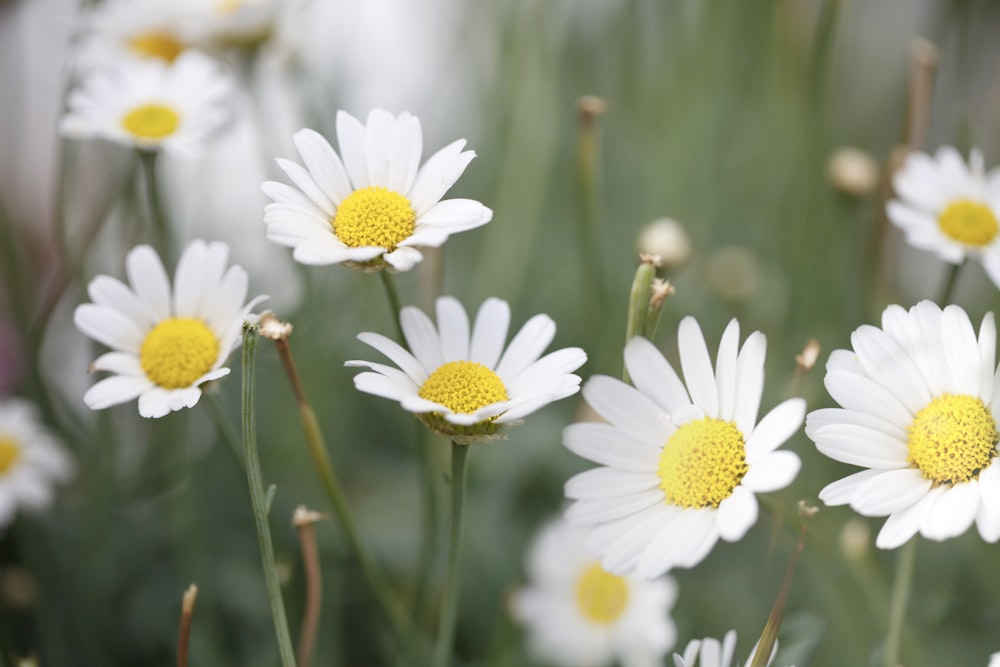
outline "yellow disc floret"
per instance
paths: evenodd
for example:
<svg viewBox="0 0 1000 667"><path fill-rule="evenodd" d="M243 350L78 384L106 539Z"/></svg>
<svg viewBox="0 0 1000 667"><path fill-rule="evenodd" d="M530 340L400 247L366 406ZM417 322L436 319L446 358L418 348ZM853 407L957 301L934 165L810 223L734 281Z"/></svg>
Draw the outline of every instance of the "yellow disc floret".
<svg viewBox="0 0 1000 667"><path fill-rule="evenodd" d="M7 474L10 470L17 462L21 454L21 448L19 442L7 436L0 435L0 476Z"/></svg>
<svg viewBox="0 0 1000 667"><path fill-rule="evenodd" d="M140 139L162 139L174 133L180 124L180 116L177 111L166 105L151 103L135 107L126 114L122 120L123 127L133 136Z"/></svg>
<svg viewBox="0 0 1000 667"><path fill-rule="evenodd" d="M733 423L708 417L681 425L670 438L661 452L658 470L667 503L688 508L718 507L722 500L730 496L748 470L742 433Z"/></svg>
<svg viewBox="0 0 1000 667"><path fill-rule="evenodd" d="M174 35L165 31L149 31L137 34L128 40L128 47L138 55L147 58L155 58L171 64L186 48Z"/></svg>
<svg viewBox="0 0 1000 667"><path fill-rule="evenodd" d="M945 394L936 398L918 412L908 429L908 461L919 469L924 477L938 484L955 484L969 481L988 465L997 452L996 447L999 438L996 423L990 411L978 397Z"/></svg>
<svg viewBox="0 0 1000 667"><path fill-rule="evenodd" d="M582 573L576 583L576 599L580 612L586 619L601 625L610 625L620 617L626 608L628 600L628 586L623 578L606 572L596 561Z"/></svg>
<svg viewBox="0 0 1000 667"><path fill-rule="evenodd" d="M507 390L501 379L491 370L482 364L472 361L460 360L445 363L433 372L422 385L418 393L420 397L446 406L454 413L472 414L484 406L508 400Z"/></svg>
<svg viewBox="0 0 1000 667"><path fill-rule="evenodd" d="M356 190L341 202L332 223L335 235L346 245L352 247L384 247L390 252L395 250L398 244L413 234L416 224L416 214L407 198L400 194L382 187L373 186Z"/></svg>
<svg viewBox="0 0 1000 667"><path fill-rule="evenodd" d="M938 224L945 235L954 240L970 246L981 247L989 245L994 239L1000 229L997 219L990 207L982 203L968 200L959 200L948 205L941 213L938 220Z"/></svg>
<svg viewBox="0 0 1000 667"><path fill-rule="evenodd" d="M217 359L220 351L219 343L215 335L203 321L189 318L171 318L161 322L148 333L141 347L140 354L141 367L151 381L162 387L169 389L189 387L200 377L211 370Z"/></svg>

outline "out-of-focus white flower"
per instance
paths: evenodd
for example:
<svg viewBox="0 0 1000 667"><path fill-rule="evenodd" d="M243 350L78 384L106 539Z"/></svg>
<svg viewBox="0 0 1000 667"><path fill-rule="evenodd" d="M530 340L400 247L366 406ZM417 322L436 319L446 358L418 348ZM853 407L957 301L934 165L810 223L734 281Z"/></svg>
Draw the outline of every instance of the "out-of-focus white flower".
<svg viewBox="0 0 1000 667"><path fill-rule="evenodd" d="M373 271L387 267L406 272L423 259L418 247L439 247L451 234L479 227L492 220L492 210L471 199L440 200L475 156L474 151L463 151L466 142L462 138L441 149L420 166L423 139L418 118L404 112L397 117L377 108L369 114L366 126L342 110L336 115L340 156L323 137L308 128L295 134L295 144L306 166L282 159L277 162L297 187L271 181L263 183L262 189L274 201L265 207L264 221L268 240L294 248L294 259L305 264L345 264Z"/></svg>
<svg viewBox="0 0 1000 667"><path fill-rule="evenodd" d="M0 401L0 528L12 523L18 509L40 510L50 505L54 496L54 485L70 478L75 468L72 460L40 420L34 405L21 399L12 398Z"/></svg>
<svg viewBox="0 0 1000 667"><path fill-rule="evenodd" d="M869 153L856 147L846 146L837 149L830 155L827 161L827 176L834 187L844 194L853 197L863 197L873 193L879 182L879 165Z"/></svg>
<svg viewBox="0 0 1000 667"><path fill-rule="evenodd" d="M673 657L675 667L729 667L734 656L737 637L735 630L731 630L726 633L722 641L709 637L699 640L693 640L686 646L683 657L675 653ZM751 664L756 654L757 647L756 644L744 663L745 667ZM770 667L777 649L776 643L766 664ZM738 661L735 667L739 667Z"/></svg>
<svg viewBox="0 0 1000 667"><path fill-rule="evenodd" d="M1000 652L996 652L998 653L993 653L990 657L989 664L988 662L988 667L1000 667Z"/></svg>
<svg viewBox="0 0 1000 667"><path fill-rule="evenodd" d="M245 304L248 276L240 266L227 267L229 249L224 243L195 241L187 246L178 262L173 287L156 252L149 246L138 246L127 255L126 265L131 287L110 276L99 276L90 282L87 290L94 303L77 306L73 321L84 334L113 349L93 362L91 370L110 371L113 375L98 382L84 396L85 403L92 409L102 409L138 398L138 412L145 417L159 417L196 404L202 395L201 385L229 374L230 369L223 365L231 352L239 345L242 325L253 307L266 297L258 297Z"/></svg>
<svg viewBox="0 0 1000 667"><path fill-rule="evenodd" d="M668 218L661 218L652 222L641 231L638 241L638 249L640 253L659 257L662 264L670 270L684 263L691 254L691 241L683 227L678 221Z"/></svg>
<svg viewBox="0 0 1000 667"><path fill-rule="evenodd" d="M373 347L397 364L399 368L366 361L347 361L346 365L372 369L354 377L355 386L361 391L398 401L404 409L417 415L430 428L461 444L500 438L506 428L549 403L576 394L581 379L572 373L586 361L586 354L579 348L564 348L540 357L555 335L556 325L547 315L537 315L528 321L504 350L510 317L509 304L496 298L487 299L480 308L471 331L465 309L453 297L441 297L436 301L437 327L419 308L407 307L400 312L400 321L409 351L382 335L368 332L358 335L359 340Z"/></svg>
<svg viewBox="0 0 1000 667"><path fill-rule="evenodd" d="M114 67L97 70L87 75L69 97L68 110L60 121L60 132L65 136L78 139L98 137L144 150L162 150L171 155L188 158L200 156L209 140L224 128L231 115L233 83L216 61L196 52L186 52L170 64L157 60L125 61Z"/></svg>
<svg viewBox="0 0 1000 667"><path fill-rule="evenodd" d="M895 174L893 184L898 198L888 202L886 211L890 220L904 232L907 241L916 248L932 252L945 262L958 265L969 256L980 260L994 284L1000 287L1000 170L993 169L986 173L982 154L975 149L971 152L968 166L954 147L945 146L938 149L934 157L918 152L910 154L900 170Z"/></svg>
<svg viewBox="0 0 1000 667"><path fill-rule="evenodd" d="M194 44L189 26L192 22L189 16L190 3L183 0L108 0L97 4L85 14L78 46L74 55L73 70L86 72L96 67L105 67L133 59L153 59L168 63L172 62Z"/></svg>
<svg viewBox="0 0 1000 667"><path fill-rule="evenodd" d="M531 648L540 660L562 667L597 667L614 663L627 667L652 667L659 664L676 643L676 627L669 613L677 597L677 585L669 575L652 581L607 573L584 549L585 531L561 521L553 521L541 530L530 549L527 559L528 584L513 595L510 608L512 615L524 625Z"/></svg>

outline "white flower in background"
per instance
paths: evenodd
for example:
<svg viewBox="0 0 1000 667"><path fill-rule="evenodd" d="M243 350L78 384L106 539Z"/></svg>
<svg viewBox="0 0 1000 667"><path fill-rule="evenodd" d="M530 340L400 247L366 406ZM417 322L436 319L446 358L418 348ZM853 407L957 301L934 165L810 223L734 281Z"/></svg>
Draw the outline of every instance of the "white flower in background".
<svg viewBox="0 0 1000 667"><path fill-rule="evenodd" d="M1000 286L1000 181L1000 170L985 171L982 153L973 149L968 166L954 148L945 146L938 149L935 157L919 152L910 154L893 179L897 199L887 203L887 215L894 224L902 229L908 242L916 248L933 252L946 263L958 264L970 256L980 260L994 284Z"/></svg>
<svg viewBox="0 0 1000 667"><path fill-rule="evenodd" d="M172 285L156 252L150 246L137 246L126 257L126 267L131 287L109 276L98 276L89 283L88 292L94 303L79 305L74 314L74 323L84 334L113 349L93 362L91 370L112 372L111 376L100 381L88 390L83 400L92 409L102 409L138 398L138 412L145 417L161 417L185 407L193 407L202 396L201 384L226 376L231 370L223 365L230 354L240 343L242 325L253 307L266 297L258 297L245 304L248 275L240 266L227 267L229 248L223 243L198 241L190 242L180 258Z"/></svg>
<svg viewBox="0 0 1000 667"><path fill-rule="evenodd" d="M98 137L144 150L160 150L178 157L190 158L200 156L209 140L223 129L231 116L231 105L234 92L233 82L216 61L196 52L185 52L170 65L154 59L125 61L114 67L96 70L85 77L80 86L69 95L67 112L60 121L60 132L65 136L78 139Z"/></svg>
<svg viewBox="0 0 1000 667"><path fill-rule="evenodd" d="M192 45L192 40L188 27L191 23L188 10L189 3L176 0L106 0L95 5L85 16L79 47L74 55L74 69L85 72L93 68L114 65L130 59L154 59L170 64Z"/></svg>
<svg viewBox="0 0 1000 667"><path fill-rule="evenodd" d="M419 309L407 306L401 310L400 321L409 351L385 336L368 332L359 334L358 339L379 351L396 364L398 368L361 360L349 361L344 365L371 369L354 377L355 386L361 391L398 401L404 409L415 414L430 428L461 444L501 438L505 429L548 403L570 396L579 390L580 378L572 373L586 361L586 354L579 348L564 348L539 357L555 336L556 325L547 315L536 315L527 322L504 349L510 318L510 308L506 302L495 298L487 299L480 308L470 334L469 320L462 305L453 297L441 297L436 302L437 326Z"/></svg>
<svg viewBox="0 0 1000 667"><path fill-rule="evenodd" d="M635 388L607 375L591 377L582 390L589 405L609 423L576 423L563 430L564 445L574 453L604 466L575 475L565 484L566 497L575 500L565 514L572 523L593 526L586 545L608 571L619 574L635 571L642 577L655 577L674 567L693 567L706 557L719 538L737 542L758 519L757 494L785 488L795 477L801 464L794 452L774 451L801 427L806 403L798 398L786 400L756 422L763 389L766 338L755 331L739 350L739 324L731 320L721 339L714 369L698 322L688 316L680 322L678 340L684 383L652 343L638 336L627 343L624 354L626 366Z"/></svg>
<svg viewBox="0 0 1000 667"><path fill-rule="evenodd" d="M9 398L0 402L0 527L5 527L13 521L18 509L41 510L50 505L53 499L55 485L70 478L74 472L75 466L63 447L49 432L40 420L34 405L21 399Z"/></svg>
<svg viewBox="0 0 1000 667"><path fill-rule="evenodd" d="M1000 652L996 652L998 653L993 653L990 657L989 664L988 662L988 667L1000 667Z"/></svg>
<svg viewBox="0 0 1000 667"><path fill-rule="evenodd" d="M187 0L197 5L192 13L198 20L192 27L193 40L203 48L210 50L234 47L251 47L257 45L271 36L284 4L284 0Z"/></svg>
<svg viewBox="0 0 1000 667"><path fill-rule="evenodd" d="M669 576L650 581L607 573L584 549L585 530L560 521L553 521L543 528L530 548L527 558L528 584L511 597L511 614L525 626L530 647L541 661L561 667L593 667L616 664L626 667L650 667L663 664L663 659L676 643L676 627L669 613L677 597L677 584Z"/></svg>
<svg viewBox="0 0 1000 667"><path fill-rule="evenodd" d="M420 167L422 136L419 120L405 111L397 117L379 108L370 112L366 126L342 110L336 115L340 156L324 138L308 128L295 133L294 140L305 166L280 158L277 162L297 187L266 181L261 189L274 201L266 206L264 220L268 240L294 249L294 258L305 265L342 263L375 271L388 266L397 271L406 271L423 259L418 247L439 247L449 235L481 226L492 220L492 211L477 201L466 199L440 200L475 156L474 151L463 151L465 140L457 140L434 154Z"/></svg>
<svg viewBox="0 0 1000 667"><path fill-rule="evenodd" d="M819 496L828 505L848 504L862 516L889 516L875 540L879 548L896 549L918 533L937 542L962 534L975 522L983 539L991 543L1000 539L1000 467L997 463L997 416L1000 404L995 361L996 329L992 312L983 318L978 337L965 311L953 305L943 309L925 300L908 311L895 304L883 311L882 328L861 325L851 336L852 350L836 350L828 359L825 385L832 398L842 407L813 411L807 418L806 431L821 453L842 462L867 468L826 486Z"/></svg>
<svg viewBox="0 0 1000 667"><path fill-rule="evenodd" d="M737 637L735 630L729 630L721 641L708 637L701 640L693 640L689 642L682 657L675 653L673 657L675 667L729 667L734 656ZM743 665L745 667L751 664L756 654L757 647L756 644ZM777 644L775 644L772 654L766 664L770 666L777 650ZM735 667L739 667L738 661Z"/></svg>

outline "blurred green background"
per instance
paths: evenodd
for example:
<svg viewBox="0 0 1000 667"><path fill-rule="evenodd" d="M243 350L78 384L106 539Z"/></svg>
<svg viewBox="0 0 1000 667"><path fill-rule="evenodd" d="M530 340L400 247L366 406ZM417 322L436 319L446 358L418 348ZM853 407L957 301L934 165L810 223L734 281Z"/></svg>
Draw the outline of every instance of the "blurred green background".
<svg viewBox="0 0 1000 667"><path fill-rule="evenodd" d="M490 295L511 301L514 328L541 311L559 323L555 347L582 346L591 356L581 375L619 374L628 294L641 230L656 217L676 218L691 238L690 258L662 272L678 290L667 302L656 343L676 361L676 323L686 314L697 316L713 350L728 319L739 316L744 337L757 328L769 337L764 411L792 394L798 354L811 337L821 344L820 363L797 383L811 410L832 404L822 386L822 362L859 324L876 322L883 305L937 297L945 274L936 258L903 247L895 229L884 230L885 164L906 137L913 37L922 36L938 47L938 72L919 148L980 146L989 165L998 161L1000 7L986 0L945 2L759 0L754 2L523 0L471 3L437 1L425 11L441 11L439 68L421 72L423 97L378 103L415 111L425 124L425 153L465 135L479 155L450 194L479 199L495 211L493 223L448 241L435 277L431 262L398 278L404 302L426 306L435 279L473 311ZM44 404L53 427L78 458L79 476L44 517L21 516L0 539L0 650L6 657L37 652L45 667L173 664L181 593L191 581L200 586L191 649L192 665L275 665L277 652L243 474L223 447L207 403L153 422L140 419L133 404L85 414L78 391L87 361L97 353L69 323L72 306L85 300L84 281L101 271L122 277L129 216L125 208L105 227L43 333L31 328L31 316L46 300L57 262L52 188L29 197L21 187L25 164L58 181L58 163L39 165L29 137L11 138L28 112L32 83L7 60L4 73L20 85L8 91L0 200L4 245L25 260L4 270L3 326L14 333L21 370L9 390ZM258 292L280 290L279 280L301 280L299 296L279 299L279 315L295 324L291 346L361 529L400 592L410 592L420 539L420 447L432 447L444 475L449 444L423 434L395 403L355 392L344 360L373 357L356 333L395 330L377 278L336 267L296 267L276 280L265 263L246 263ZM582 410L580 396L544 408L500 443L475 446L471 454L467 538L458 640L463 665L533 665L505 611L506 596L522 582L524 551L536 529L563 506L562 483L587 465L561 447L560 432ZM895 553L876 552L871 541L882 520L860 520L847 508L828 508L813 518L786 612L777 665L872 665L885 629ZM826 460L800 432L786 445L803 457L803 471L791 488L769 496L757 526L738 544L722 543L693 571L677 571L679 650L691 639L738 629L743 657L764 625L797 535L796 500L815 501L819 488L853 469ZM941 545L921 540L902 653L906 667L982 664L1000 645L1000 583L996 549L971 532ZM304 590L299 545L289 517L299 503L324 512L329 506L307 452L293 400L272 346L262 340L258 373L258 431L265 481L277 485L271 521L293 636L299 626ZM389 638L333 520L318 525L324 581L323 612L315 665L386 665ZM301 90L300 123L334 137L334 110L368 113L344 81L305 59L289 68ZM844 144L862 148L878 163L869 191L856 195L842 193L828 175L829 156ZM595 120L597 189L589 195L580 180L578 98L588 93L606 100L607 112ZM954 296L977 322L999 299L979 266L967 267ZM62 146L57 155L97 156L106 165L87 174L90 181L124 179L124 149ZM227 420L239 425L239 355L218 396ZM7 36L24 32L28 1L0 5ZM228 232L266 245L258 214ZM80 349L82 365L45 357L62 344ZM71 15L57 2L39 19L64 28ZM590 214L597 223L596 253L588 253L582 230ZM68 198L71 216L94 203L76 188ZM435 86L444 79L459 105L440 104ZM270 138L273 155L289 155L287 134ZM182 235L199 235L197 210ZM402 3L379 2L389 17Z"/></svg>

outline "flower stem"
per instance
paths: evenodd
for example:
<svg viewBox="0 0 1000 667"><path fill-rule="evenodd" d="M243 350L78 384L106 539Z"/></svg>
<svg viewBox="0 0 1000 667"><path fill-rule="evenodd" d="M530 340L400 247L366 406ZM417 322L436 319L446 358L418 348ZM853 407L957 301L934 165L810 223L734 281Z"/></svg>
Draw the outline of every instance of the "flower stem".
<svg viewBox="0 0 1000 667"><path fill-rule="evenodd" d="M243 396L243 424L242 441L247 475L265 579L272 610L282 667L295 667L296 663L279 583L268 521L268 510L262 478L256 439L255 422L256 359L257 353L257 326L244 323L242 336Z"/></svg>
<svg viewBox="0 0 1000 667"><path fill-rule="evenodd" d="M197 586L192 583L184 593L182 599L182 608L177 647L177 667L188 667L188 651L194 608L198 590Z"/></svg>
<svg viewBox="0 0 1000 667"><path fill-rule="evenodd" d="M656 264L654 260L642 257L635 273L629 296L625 341L626 345L634 336L643 335L646 328L647 318L649 311L651 290L656 274ZM623 367L623 381L629 382L628 370Z"/></svg>
<svg viewBox="0 0 1000 667"><path fill-rule="evenodd" d="M942 291L939 303L942 307L946 306L951 298L957 283L958 276L965 264L964 259L962 262L950 266Z"/></svg>
<svg viewBox="0 0 1000 667"><path fill-rule="evenodd" d="M169 266L173 261L169 224L161 200L157 179L157 163L158 151L139 150L140 161L143 172L144 185L150 220L156 245L165 261Z"/></svg>
<svg viewBox="0 0 1000 667"><path fill-rule="evenodd" d="M311 664L321 609L322 587L322 577L316 540L313 524L325 516L307 510L304 506L299 506L294 513L292 523L298 529L302 553L307 586L305 607L298 645L298 660L300 667L307 667Z"/></svg>
<svg viewBox="0 0 1000 667"><path fill-rule="evenodd" d="M458 607L461 561L468 450L469 446L452 443L452 490L451 531L449 543L448 568L444 591L444 599L441 611L433 664L437 667L448 667L453 650Z"/></svg>
<svg viewBox="0 0 1000 667"><path fill-rule="evenodd" d="M397 287L394 278L386 269L378 272L381 278L387 297L392 314L392 318L397 330L400 344L405 344L405 338L400 319L401 304Z"/></svg>
<svg viewBox="0 0 1000 667"><path fill-rule="evenodd" d="M901 638L905 612L912 583L915 562L917 538L915 537L900 549L897 564L890 602L890 609L886 640L883 656L883 667L898 667L900 642Z"/></svg>

